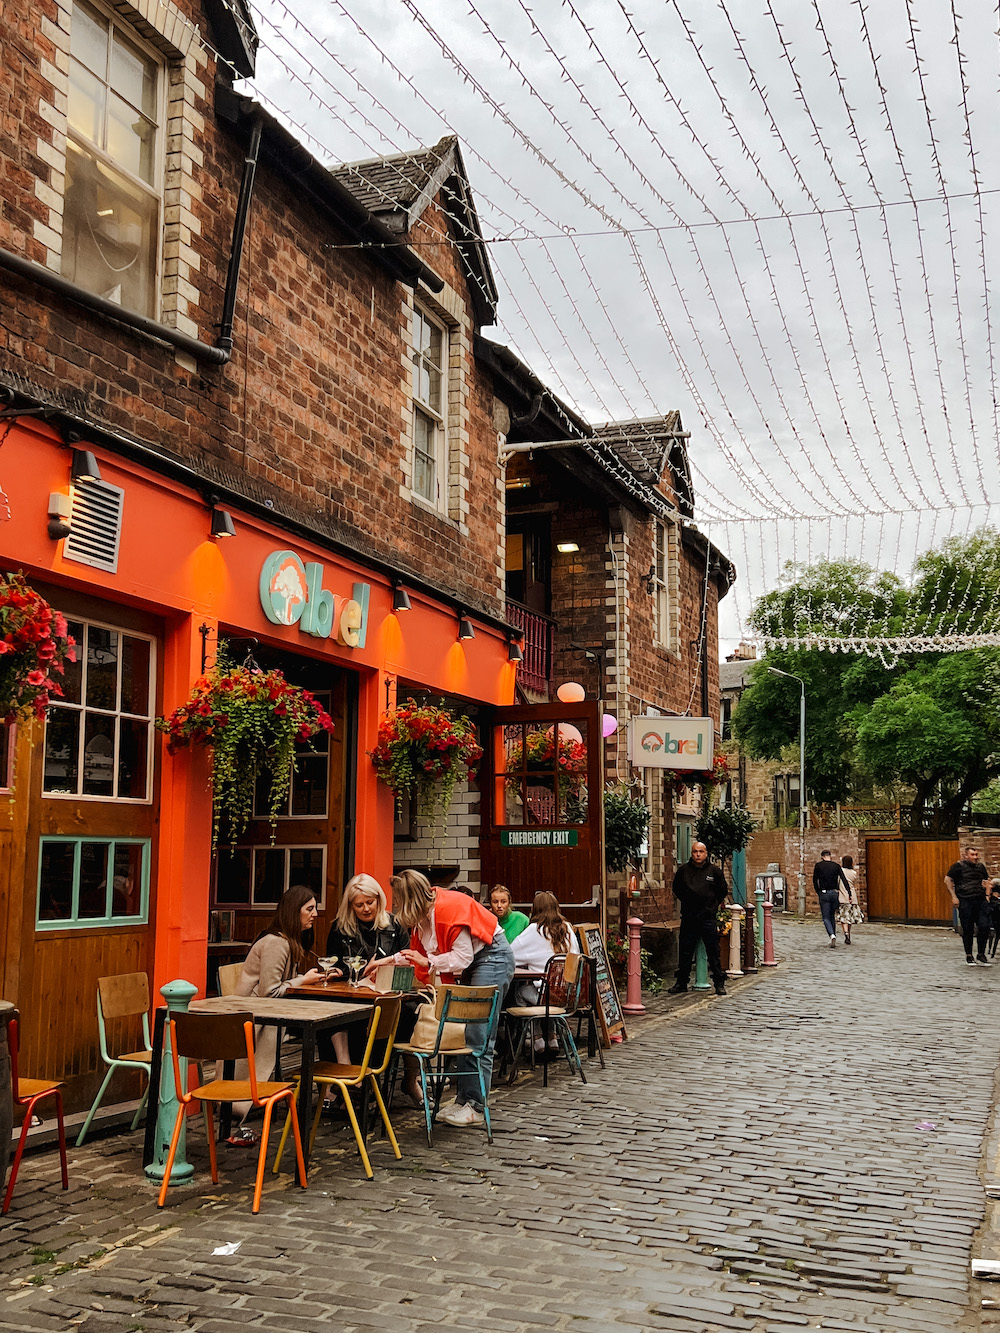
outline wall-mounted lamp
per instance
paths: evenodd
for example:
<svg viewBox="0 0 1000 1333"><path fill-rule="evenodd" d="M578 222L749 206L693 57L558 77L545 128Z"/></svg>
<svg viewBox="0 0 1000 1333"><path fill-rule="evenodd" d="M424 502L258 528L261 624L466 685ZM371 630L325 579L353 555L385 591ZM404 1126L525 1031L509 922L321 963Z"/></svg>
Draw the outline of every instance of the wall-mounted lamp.
<svg viewBox="0 0 1000 1333"><path fill-rule="evenodd" d="M392 585L393 589L393 601L392 608L393 612L409 611L411 608L411 602L408 594L404 588L395 580Z"/></svg>
<svg viewBox="0 0 1000 1333"><path fill-rule="evenodd" d="M511 663L518 663L523 661L523 653L519 639L524 637L511 635L508 640L508 661Z"/></svg>
<svg viewBox="0 0 1000 1333"><path fill-rule="evenodd" d="M71 531L70 517L71 511L71 502L69 497L60 493L51 493L48 500L48 534L51 540L59 540L68 536Z"/></svg>
<svg viewBox="0 0 1000 1333"><path fill-rule="evenodd" d="M576 542L565 542L561 543L558 543L556 548L559 553L566 554L579 552L580 548Z"/></svg>
<svg viewBox="0 0 1000 1333"><path fill-rule="evenodd" d="M85 482L102 480L101 473L95 457L91 451L82 449L72 449L71 479L74 484Z"/></svg>
<svg viewBox="0 0 1000 1333"><path fill-rule="evenodd" d="M471 621L467 615L461 614L459 620L459 625L458 640L471 640L476 637L475 630Z"/></svg>
<svg viewBox="0 0 1000 1333"><path fill-rule="evenodd" d="M650 566L649 571L644 580L646 592L651 595L654 590L654 586L656 571L655 564Z"/></svg>
<svg viewBox="0 0 1000 1333"><path fill-rule="evenodd" d="M237 534L231 512L213 506L211 513L211 535L214 538L233 537Z"/></svg>

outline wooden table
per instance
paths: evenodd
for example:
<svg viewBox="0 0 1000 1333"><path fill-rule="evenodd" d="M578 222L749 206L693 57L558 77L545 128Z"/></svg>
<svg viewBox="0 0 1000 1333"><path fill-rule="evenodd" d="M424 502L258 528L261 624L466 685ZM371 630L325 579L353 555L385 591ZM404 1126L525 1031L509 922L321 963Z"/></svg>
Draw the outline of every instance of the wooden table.
<svg viewBox="0 0 1000 1333"><path fill-rule="evenodd" d="M317 1032L341 1030L355 1023L367 1023L371 1012L369 1003L341 1003L331 1001L303 1004L294 999L281 998L226 996L193 1001L189 1007L191 1012L223 1014L251 1013L256 1024L281 1027L300 1034L302 1048L298 1102L297 1109L305 1157L308 1165L308 1143L310 1126L316 1037ZM150 1087L158 1090L160 1086L166 1006L159 1006L155 1012L150 1075ZM158 1095L150 1095L147 1113L143 1165L148 1165L155 1156L155 1131L158 1109ZM223 1110L224 1117L229 1107L225 1104Z"/></svg>
<svg viewBox="0 0 1000 1333"><path fill-rule="evenodd" d="M372 1005L385 998L399 998L412 992L403 992L394 990L380 991L365 985L354 987L346 980L335 980L331 982L297 986L291 989L288 994L296 998L324 1001L340 1001L357 1004Z"/></svg>

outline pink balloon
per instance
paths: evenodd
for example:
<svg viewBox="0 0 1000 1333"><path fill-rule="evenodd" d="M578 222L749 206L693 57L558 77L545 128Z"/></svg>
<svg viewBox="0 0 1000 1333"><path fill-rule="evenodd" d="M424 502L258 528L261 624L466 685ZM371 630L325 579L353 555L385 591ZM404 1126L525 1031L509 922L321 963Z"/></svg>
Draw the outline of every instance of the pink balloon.
<svg viewBox="0 0 1000 1333"><path fill-rule="evenodd" d="M602 734L604 738L608 738L617 730L618 724L617 718L609 714L604 714L602 720Z"/></svg>
<svg viewBox="0 0 1000 1333"><path fill-rule="evenodd" d="M561 702L568 703L582 702L586 697L586 692L583 686L578 683L573 682L569 682L561 685L557 690L557 697Z"/></svg>

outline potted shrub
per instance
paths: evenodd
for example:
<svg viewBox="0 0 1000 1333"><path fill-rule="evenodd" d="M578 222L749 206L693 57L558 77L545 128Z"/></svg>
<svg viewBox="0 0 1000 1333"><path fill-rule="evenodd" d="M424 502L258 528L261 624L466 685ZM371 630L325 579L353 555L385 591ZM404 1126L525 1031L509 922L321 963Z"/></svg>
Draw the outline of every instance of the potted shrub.
<svg viewBox="0 0 1000 1333"><path fill-rule="evenodd" d="M478 742L474 725L467 716L454 714L442 706L405 701L385 715L380 722L376 745L370 755L378 776L395 793L397 812L401 812L403 796L414 799L418 815L442 817L450 805L455 786L460 779L473 777L483 752Z"/></svg>

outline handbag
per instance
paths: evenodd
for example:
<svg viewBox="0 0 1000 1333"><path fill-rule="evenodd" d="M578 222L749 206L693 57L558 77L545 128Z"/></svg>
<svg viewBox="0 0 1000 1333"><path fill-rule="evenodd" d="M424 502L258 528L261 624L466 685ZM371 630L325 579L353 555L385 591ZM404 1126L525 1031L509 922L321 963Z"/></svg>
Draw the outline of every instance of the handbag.
<svg viewBox="0 0 1000 1333"><path fill-rule="evenodd" d="M427 997L424 1002L418 1006L416 1022L409 1043L413 1047L425 1051L432 1051L435 1047L444 1001L444 988L423 990L421 994ZM443 1053L466 1048L465 1023L450 1022L444 1025L439 1051Z"/></svg>

